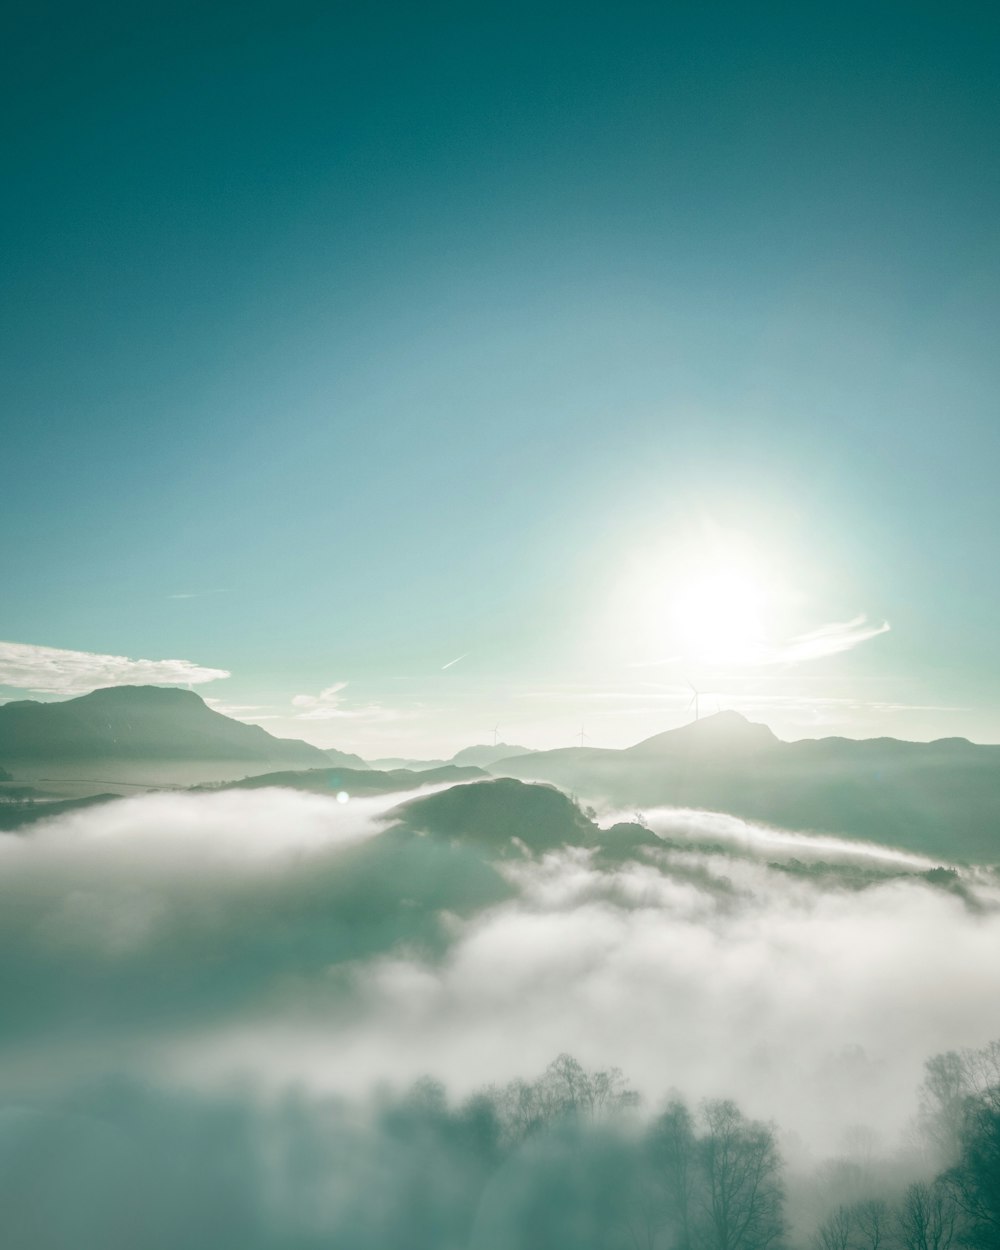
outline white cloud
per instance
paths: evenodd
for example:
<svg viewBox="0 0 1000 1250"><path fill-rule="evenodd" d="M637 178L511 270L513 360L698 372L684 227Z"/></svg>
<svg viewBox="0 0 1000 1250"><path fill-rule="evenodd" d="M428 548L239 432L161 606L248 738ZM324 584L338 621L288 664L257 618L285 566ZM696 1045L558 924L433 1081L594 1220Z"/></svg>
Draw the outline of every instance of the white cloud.
<svg viewBox="0 0 1000 1250"><path fill-rule="evenodd" d="M298 716L304 719L323 719L345 714L340 705L341 701L340 694L349 684L345 681L335 683L320 691L318 695L300 694L293 696L291 702L295 706L306 710ZM307 712L322 712L325 714L309 716Z"/></svg>
<svg viewBox="0 0 1000 1250"><path fill-rule="evenodd" d="M583 852L571 851L510 868L519 897L454 926L455 942L443 962L423 961L404 949L354 968L361 1001L339 1015L329 1001L321 1022L308 1019L315 1006L225 1028L213 1039L199 1038L184 1057L185 1070L225 1078L236 1062L280 1084L292 1080L349 1090L431 1073L463 1091L539 1069L561 1050L571 1051L588 1066L620 1065L653 1105L674 1087L691 1097L733 1095L754 1115L773 1117L819 1150L831 1150L853 1124L869 1124L892 1140L906 1129L925 1058L949 1047L983 1044L1000 1029L998 972L988 953L1000 934L995 883L981 886L981 911L919 881L898 880L854 892L787 876L752 858L678 850L667 854L663 868L635 864L599 873ZM801 853L810 839L791 835L786 848L761 839L761 854ZM859 848L856 857L890 867L904 858ZM330 1020L336 1020L338 1073L329 1073ZM829 843L815 852L828 861L837 855Z"/></svg>
<svg viewBox="0 0 1000 1250"><path fill-rule="evenodd" d="M863 643L890 631L891 627L887 620L878 625L869 623L866 615L860 614L846 622L833 622L780 643L763 643L748 645L727 662L734 668L752 668L783 665L793 665L848 651ZM636 669L651 669L672 667L696 661L696 657L686 659L683 655L674 654L661 658L631 662L628 667Z"/></svg>
<svg viewBox="0 0 1000 1250"><path fill-rule="evenodd" d="M183 659L149 660L0 641L0 685L33 692L70 695L87 693L97 688L122 685L194 685L229 677L229 671L208 667Z"/></svg>
<svg viewBox="0 0 1000 1250"><path fill-rule="evenodd" d="M290 702L300 710L291 717L297 721L321 721L339 719L370 722L385 722L403 719L412 714L403 712L377 704L349 706L344 703L342 693L349 684L345 681L339 681L321 690L318 695L300 694L294 696Z"/></svg>
<svg viewBox="0 0 1000 1250"><path fill-rule="evenodd" d="M277 719L277 714L272 711L270 705L233 704L223 699L209 696L203 700L212 710L230 718L243 721L247 723L256 723L262 720Z"/></svg>
<svg viewBox="0 0 1000 1250"><path fill-rule="evenodd" d="M865 615L861 614L847 622L827 624L816 630L799 636L777 647L764 649L759 662L763 664L795 664L847 651L867 641L890 631L890 624L886 620L879 625L870 624Z"/></svg>
<svg viewBox="0 0 1000 1250"><path fill-rule="evenodd" d="M548 1184L562 1207L567 1176L589 1178L592 1157L607 1176L609 1134L591 1156L570 1137L572 1173L541 1169L538 1188L524 1189L523 1178L548 1157L533 1146L507 1159L484 1190L477 1192L483 1159L469 1134L481 1121L444 1118L426 1087L395 1116L393 1090L427 1073L445 1081L452 1102L489 1082L536 1075L563 1049L592 1069L618 1064L654 1114L665 1095L735 1097L749 1114L778 1121L797 1241L846 1193L851 1173L821 1157L865 1159L863 1180L892 1195L929 1162L896 1147L912 1122L923 1060L937 1051L981 1045L1000 1033L1000 892L994 873L963 869L961 894L906 875L858 889L774 867L807 857L905 872L931 862L882 848L771 830L708 812L657 811L650 817L675 844L644 861L604 869L582 847L502 865L511 894L477 897L485 867L464 847L385 830L399 795L351 800L271 789L252 792L144 795L57 817L17 836L0 836L0 1152L23 1178L1 1215L3 1246L167 1244L199 1246L198 1229L236 1229L245 1244L406 1245L454 1193L475 1221L465 1247L515 1245L485 1213L503 1208L534 1228ZM568 1205L575 1244L590 1243L587 1206ZM467 1152L472 1172L455 1167Z"/></svg>
<svg viewBox="0 0 1000 1250"><path fill-rule="evenodd" d="M0 1061L34 1054L45 1029L53 1064L63 1036L36 1004L72 1011L71 985L98 983L119 1010L100 1025L138 1065L196 1082L256 1074L265 1085L355 1091L431 1072L460 1091L541 1069L559 1050L570 1050L589 1066L620 1065L653 1103L674 1085L690 1096L733 1094L755 1115L772 1116L821 1148L832 1147L852 1122L876 1124L890 1140L906 1126L924 1058L938 1050L984 1043L1000 1031L1000 969L991 955L1000 939L1000 895L994 876L973 870L962 878L976 905L911 876L855 890L773 867L776 862L813 859L907 872L935 862L878 847L767 829L713 813L656 811L650 821L675 844L652 862L602 870L580 849L504 867L516 896L469 914L433 912L451 941L441 957L428 958L412 940L414 881L451 882L462 900L463 874L440 873L441 845L418 840L409 859L390 841L380 854L376 839L398 795L339 804L331 797L274 790L200 795L147 795L57 818L25 836L0 838L0 926L20 991L7 1012L28 1030L19 1041L0 1030ZM141 993L151 973L175 995L168 1028ZM103 1064L109 1051L99 1044L84 1059L74 1038L67 1063ZM360 915L372 918L371 945L356 948ZM215 986L239 984L239 997L217 999ZM356 855L363 842L376 850L367 867ZM426 877L412 869L426 853Z"/></svg>
<svg viewBox="0 0 1000 1250"><path fill-rule="evenodd" d="M172 593L166 596L169 600L183 600L203 597L211 595L229 593L227 589L223 588L218 588L203 591L183 592Z"/></svg>

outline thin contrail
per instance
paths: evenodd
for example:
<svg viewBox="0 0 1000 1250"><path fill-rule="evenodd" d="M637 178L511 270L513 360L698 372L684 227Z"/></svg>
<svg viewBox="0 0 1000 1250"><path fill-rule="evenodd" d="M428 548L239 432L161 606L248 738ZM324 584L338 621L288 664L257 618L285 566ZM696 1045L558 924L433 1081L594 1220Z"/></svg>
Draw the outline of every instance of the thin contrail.
<svg viewBox="0 0 1000 1250"><path fill-rule="evenodd" d="M448 669L459 662L463 659L466 658L469 653L465 653L459 656L442 666L441 671Z"/></svg>

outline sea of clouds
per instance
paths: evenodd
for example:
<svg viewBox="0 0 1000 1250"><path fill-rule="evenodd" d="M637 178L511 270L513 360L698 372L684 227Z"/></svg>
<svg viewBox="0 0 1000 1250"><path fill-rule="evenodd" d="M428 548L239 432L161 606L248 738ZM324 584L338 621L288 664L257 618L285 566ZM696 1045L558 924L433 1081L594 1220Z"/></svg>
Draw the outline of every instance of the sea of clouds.
<svg viewBox="0 0 1000 1250"><path fill-rule="evenodd" d="M706 812L647 812L648 825L671 841L642 860L611 864L580 848L493 863L462 844L401 834L392 811L407 795L350 801L280 790L141 795L59 817L0 839L0 1158L20 1159L25 1126L87 1102L88 1092L120 1081L170 1100L168 1120L223 1101L232 1117L286 1105L291 1091L303 1106L403 1089L425 1074L438 1079L457 1100L490 1083L538 1073L560 1052L570 1052L589 1068L619 1066L653 1111L673 1089L690 1099L733 1096L752 1116L775 1120L801 1159L834 1154L859 1127L891 1148L910 1133L923 1062L938 1051L983 1044L1000 1033L1000 884L988 870L967 870L954 889L919 876L932 862L891 850L768 830ZM88 1111L84 1156L113 1158L131 1147ZM887 875L859 883L787 867L813 862L879 870ZM170 1140L161 1103L142 1129L154 1144Z"/></svg>

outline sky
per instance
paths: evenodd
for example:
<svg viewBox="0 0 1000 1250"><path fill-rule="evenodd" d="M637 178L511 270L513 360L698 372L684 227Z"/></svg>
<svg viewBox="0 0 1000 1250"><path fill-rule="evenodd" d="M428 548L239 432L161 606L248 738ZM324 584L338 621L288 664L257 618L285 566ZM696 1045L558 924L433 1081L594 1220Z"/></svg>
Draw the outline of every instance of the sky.
<svg viewBox="0 0 1000 1250"><path fill-rule="evenodd" d="M828 734L1000 740L1000 675L994 653L1000 598L996 318L1000 287L997 19L984 6L856 5L163 3L100 3L19 5L6 32L0 115L3 157L0 514L0 698L59 698L130 680L191 684L217 707L279 733L377 756L441 755L493 735L529 746L622 746L690 719L694 709L736 708L788 738Z"/></svg>

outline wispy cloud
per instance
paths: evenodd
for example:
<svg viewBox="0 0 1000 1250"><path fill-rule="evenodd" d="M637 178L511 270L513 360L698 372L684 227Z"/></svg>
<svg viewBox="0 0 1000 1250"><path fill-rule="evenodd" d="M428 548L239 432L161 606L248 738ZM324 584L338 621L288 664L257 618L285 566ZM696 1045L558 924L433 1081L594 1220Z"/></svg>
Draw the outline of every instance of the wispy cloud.
<svg viewBox="0 0 1000 1250"><path fill-rule="evenodd" d="M761 643L746 647L737 658L730 661L736 667L752 668L774 666L790 666L848 651L872 639L890 631L891 627L887 620L878 625L869 622L865 614L860 614L846 622L834 622L776 644ZM669 656L632 662L627 666L634 669L649 669L676 666L689 662L683 655L675 654Z"/></svg>
<svg viewBox="0 0 1000 1250"><path fill-rule="evenodd" d="M849 621L824 625L818 629L798 636L788 642L773 648L763 648L761 664L794 664L848 651L863 643L890 631L890 624L885 620L879 625L869 623L865 614L860 614Z"/></svg>
<svg viewBox="0 0 1000 1250"><path fill-rule="evenodd" d="M180 592L172 593L166 596L169 600L185 600L213 595L229 593L228 589L222 588L218 588L201 591L185 592Z"/></svg>
<svg viewBox="0 0 1000 1250"><path fill-rule="evenodd" d="M184 659L152 660L70 650L20 643L0 641L0 684L31 692L70 695L86 693L101 687L138 684L169 685L194 685L230 677L229 671L204 666Z"/></svg>
<svg viewBox="0 0 1000 1250"><path fill-rule="evenodd" d="M817 696L806 694L790 694L755 692L743 694L726 693L723 697L727 707L796 709L835 708L857 710L869 712L941 712L954 713L971 711L969 706L937 704L919 704L897 701L868 699L863 697Z"/></svg>
<svg viewBox="0 0 1000 1250"><path fill-rule="evenodd" d="M342 693L349 684L345 681L339 681L321 690L317 695L303 694L295 695L290 702L300 710L293 714L292 719L300 721L320 721L340 719L373 722L394 721L406 717L406 713L374 703L352 706L345 703Z"/></svg>
<svg viewBox="0 0 1000 1250"><path fill-rule="evenodd" d="M467 657L469 653L463 653L463 654L441 666L441 672L449 669Z"/></svg>
<svg viewBox="0 0 1000 1250"><path fill-rule="evenodd" d="M341 693L349 684L345 681L340 681L325 688L316 695L298 694L291 698L292 705L302 710L295 714L296 719L316 720L331 719L348 714L342 705Z"/></svg>
<svg viewBox="0 0 1000 1250"><path fill-rule="evenodd" d="M214 711L231 718L251 723L257 723L264 720L270 720L279 718L277 714L270 705L246 705L232 704L220 698L214 697L205 697L204 702Z"/></svg>

